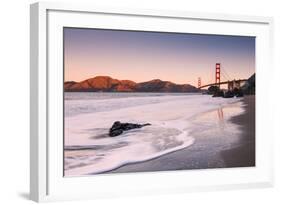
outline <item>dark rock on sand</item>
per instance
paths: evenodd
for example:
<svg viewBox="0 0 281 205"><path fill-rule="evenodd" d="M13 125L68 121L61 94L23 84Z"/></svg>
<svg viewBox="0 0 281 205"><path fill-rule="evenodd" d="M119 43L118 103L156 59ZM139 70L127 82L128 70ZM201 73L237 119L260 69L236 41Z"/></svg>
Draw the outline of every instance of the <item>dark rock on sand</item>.
<svg viewBox="0 0 281 205"><path fill-rule="evenodd" d="M217 86L210 86L208 89L207 93L211 95L214 95L220 91L220 88Z"/></svg>
<svg viewBox="0 0 281 205"><path fill-rule="evenodd" d="M214 93L212 97L224 97L224 92L221 90L217 91L219 92Z"/></svg>
<svg viewBox="0 0 281 205"><path fill-rule="evenodd" d="M224 95L224 98L233 98L234 97L234 93L231 91L226 91Z"/></svg>
<svg viewBox="0 0 281 205"><path fill-rule="evenodd" d="M241 97L245 96L244 95L242 89L236 88L232 89L234 90L229 90L225 92L223 97L226 98Z"/></svg>
<svg viewBox="0 0 281 205"><path fill-rule="evenodd" d="M109 135L110 137L114 137L122 134L124 130L125 131L130 130L132 129L141 128L145 126L151 125L150 123L142 124L125 123L121 123L120 121L115 121L111 128L110 127Z"/></svg>
<svg viewBox="0 0 281 205"><path fill-rule="evenodd" d="M243 97L244 95L242 89L236 88L234 88L233 91L234 96L239 97Z"/></svg>

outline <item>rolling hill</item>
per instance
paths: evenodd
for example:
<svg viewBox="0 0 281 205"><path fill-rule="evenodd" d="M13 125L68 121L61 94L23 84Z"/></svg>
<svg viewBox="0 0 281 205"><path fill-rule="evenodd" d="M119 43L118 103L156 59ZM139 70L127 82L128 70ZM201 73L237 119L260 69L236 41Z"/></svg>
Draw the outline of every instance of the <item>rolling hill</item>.
<svg viewBox="0 0 281 205"><path fill-rule="evenodd" d="M64 90L67 92L197 92L200 90L195 87L189 84L178 84L168 81L163 81L159 79L155 79L150 81L138 83L130 80L122 80L114 79L108 76L97 76L80 82L68 81L64 82Z"/></svg>

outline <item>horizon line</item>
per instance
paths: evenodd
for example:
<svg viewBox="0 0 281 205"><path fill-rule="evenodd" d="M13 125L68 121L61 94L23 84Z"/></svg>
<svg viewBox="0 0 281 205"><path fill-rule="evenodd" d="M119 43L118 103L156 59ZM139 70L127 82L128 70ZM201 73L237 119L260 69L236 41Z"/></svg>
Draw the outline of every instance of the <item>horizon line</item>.
<svg viewBox="0 0 281 205"><path fill-rule="evenodd" d="M178 85L182 85L187 84L192 86L197 87L192 84L187 82L188 83L177 83L173 81L167 80L163 80L159 78L151 78L153 79L138 82L133 80L127 79L120 79L107 75L98 75L93 77L87 78L85 79L80 81L70 80L64 80L64 83L69 82L81 83L81 82L91 79L98 77L109 77L109 78L121 81L131 81L137 83L142 83L151 81L155 80L159 80L165 82L170 82ZM240 80L245 78L240 78L238 79L232 79L235 80ZM255 72L248 77L249 79L253 74L254 76ZM207 83L205 84L209 84L211 83ZM228 80L231 81L233 80Z"/></svg>

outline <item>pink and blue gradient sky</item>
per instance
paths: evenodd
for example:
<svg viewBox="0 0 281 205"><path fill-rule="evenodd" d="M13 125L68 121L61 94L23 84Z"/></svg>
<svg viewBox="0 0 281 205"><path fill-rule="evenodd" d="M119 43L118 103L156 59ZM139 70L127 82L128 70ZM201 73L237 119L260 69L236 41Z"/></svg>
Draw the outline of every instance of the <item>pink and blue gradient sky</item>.
<svg viewBox="0 0 281 205"><path fill-rule="evenodd" d="M202 84L206 84L215 81L215 63L221 63L221 66L226 73L221 76L222 80L229 80L223 77L229 75L233 79L249 78L255 71L255 38L253 37L210 35L170 33L130 31L93 29L64 28L64 59L65 81L80 81L100 75L113 77L122 80L132 80L136 82L142 82L154 79L158 79L170 81L181 84L188 83L197 86L198 77L201 77Z"/></svg>

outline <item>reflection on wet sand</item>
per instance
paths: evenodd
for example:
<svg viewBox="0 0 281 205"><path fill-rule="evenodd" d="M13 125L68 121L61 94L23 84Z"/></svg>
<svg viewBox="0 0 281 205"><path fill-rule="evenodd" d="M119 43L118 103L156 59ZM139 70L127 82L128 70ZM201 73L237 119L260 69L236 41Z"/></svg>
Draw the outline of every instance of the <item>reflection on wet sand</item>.
<svg viewBox="0 0 281 205"><path fill-rule="evenodd" d="M231 123L230 118L234 116L238 115L244 112L244 110L241 102L239 102L225 107L222 106L216 109L217 110L210 111L196 117L192 122L195 127L191 133L191 135L196 137L197 139L197 135L198 135L207 139L212 139L216 138L219 141L223 141L223 144L228 144L225 142L226 138L229 138L231 144L232 143L238 141L240 137L241 131L238 125Z"/></svg>
<svg viewBox="0 0 281 205"><path fill-rule="evenodd" d="M224 127L225 123L224 125L224 118L223 109L221 106L218 110L217 108L218 120L219 127L223 132L225 125Z"/></svg>

